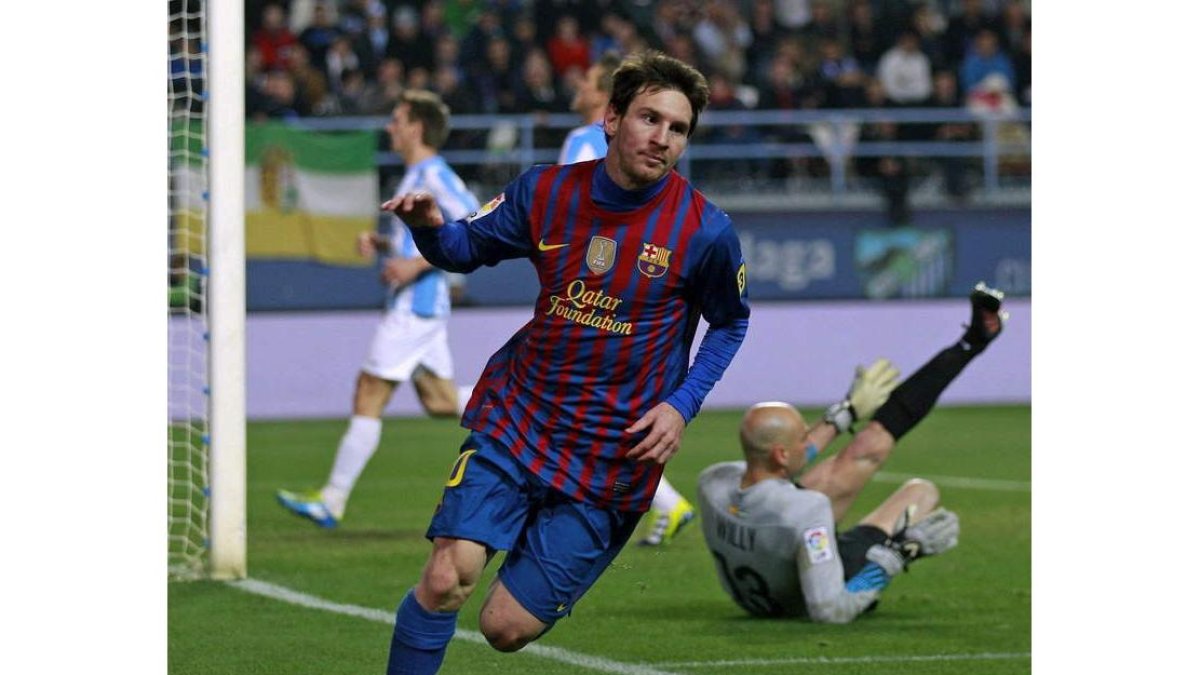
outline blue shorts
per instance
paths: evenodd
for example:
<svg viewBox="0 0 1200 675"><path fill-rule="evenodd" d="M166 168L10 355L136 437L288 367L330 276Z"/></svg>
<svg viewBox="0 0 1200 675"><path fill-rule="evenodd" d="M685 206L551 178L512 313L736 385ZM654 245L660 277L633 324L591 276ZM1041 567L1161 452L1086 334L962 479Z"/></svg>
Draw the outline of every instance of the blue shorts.
<svg viewBox="0 0 1200 675"><path fill-rule="evenodd" d="M487 547L490 553L501 549L509 552L497 575L514 598L530 613L548 625L569 614L575 603L591 587L628 541L642 514L601 508L569 499L524 468L499 442L483 434L471 433L464 443L447 482L443 496L426 534L427 538L444 537L475 541Z"/></svg>

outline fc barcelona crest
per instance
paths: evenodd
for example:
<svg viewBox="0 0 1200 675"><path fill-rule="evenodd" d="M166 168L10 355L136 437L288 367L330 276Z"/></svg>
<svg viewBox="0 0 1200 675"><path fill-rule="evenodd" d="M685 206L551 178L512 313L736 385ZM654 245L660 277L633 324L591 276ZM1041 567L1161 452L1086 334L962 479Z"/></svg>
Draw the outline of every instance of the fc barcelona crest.
<svg viewBox="0 0 1200 675"><path fill-rule="evenodd" d="M667 271L672 250L650 243L644 242L641 253L638 258L638 268L640 272L651 278L661 277Z"/></svg>
<svg viewBox="0 0 1200 675"><path fill-rule="evenodd" d="M615 260L616 244L615 240L600 236L593 236L588 247L586 257L586 263L589 269L595 274L603 274L611 269Z"/></svg>

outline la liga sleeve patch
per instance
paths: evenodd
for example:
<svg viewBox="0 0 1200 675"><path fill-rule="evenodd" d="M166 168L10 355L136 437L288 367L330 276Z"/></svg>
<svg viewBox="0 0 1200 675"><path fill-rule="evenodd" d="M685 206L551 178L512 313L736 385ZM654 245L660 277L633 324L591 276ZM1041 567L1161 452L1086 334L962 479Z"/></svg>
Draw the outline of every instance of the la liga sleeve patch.
<svg viewBox="0 0 1200 675"><path fill-rule="evenodd" d="M819 564L833 559L833 549L828 529L824 525L805 530L803 537L805 549L811 564Z"/></svg>

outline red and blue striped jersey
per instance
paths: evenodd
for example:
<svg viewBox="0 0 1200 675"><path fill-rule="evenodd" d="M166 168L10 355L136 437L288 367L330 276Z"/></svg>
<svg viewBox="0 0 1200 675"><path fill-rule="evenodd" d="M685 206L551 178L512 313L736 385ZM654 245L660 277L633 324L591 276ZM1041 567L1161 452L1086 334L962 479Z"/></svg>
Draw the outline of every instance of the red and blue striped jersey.
<svg viewBox="0 0 1200 675"><path fill-rule="evenodd" d="M652 187L634 192L621 189L607 176L601 159L567 166L535 166L469 218L437 228L415 228L418 246L430 263L460 273L511 258L528 257L536 268L541 287L532 319L490 358L463 416L463 425L504 442L523 465L554 488L577 500L626 511L646 511L662 474L662 464L629 460L624 455L645 436L624 431L654 406L666 400L689 421L734 356L745 335L750 311L745 290L745 266L731 219L674 171ZM690 348L701 315L710 326L689 369Z"/></svg>

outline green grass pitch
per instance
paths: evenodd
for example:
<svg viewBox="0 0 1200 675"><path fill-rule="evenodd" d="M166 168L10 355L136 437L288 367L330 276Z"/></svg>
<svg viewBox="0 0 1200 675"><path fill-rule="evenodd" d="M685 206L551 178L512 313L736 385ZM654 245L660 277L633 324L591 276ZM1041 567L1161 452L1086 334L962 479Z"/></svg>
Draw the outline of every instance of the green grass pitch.
<svg viewBox="0 0 1200 675"><path fill-rule="evenodd" d="M1031 669L1031 454L1029 406L938 408L897 446L881 478L867 487L843 526L864 515L908 476L970 478L979 482L940 484L944 504L961 515L960 547L941 557L917 562L911 571L894 580L876 611L844 627L747 618L722 592L698 526L692 525L668 546L651 550L629 545L568 617L537 643L618 665L607 672L646 672L735 674L823 672L838 674L1028 673ZM464 432L452 420L386 419L381 446L359 482L342 526L329 532L287 513L273 501L276 488L312 488L324 482L345 420L253 423L248 428L248 561L250 577L343 605L362 607L388 617L418 575L430 547L423 535ZM168 661L172 674L383 673L392 627L376 620L294 605L215 582L169 583ZM694 496L697 473L709 463L739 457L736 432L741 411L711 411L701 414L685 433L683 449L668 466L667 476L689 499ZM473 641L453 640L442 673L602 673L530 653L501 654ZM459 615L459 628L475 630L482 587ZM492 579L500 557L486 570L482 586Z"/></svg>

